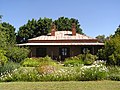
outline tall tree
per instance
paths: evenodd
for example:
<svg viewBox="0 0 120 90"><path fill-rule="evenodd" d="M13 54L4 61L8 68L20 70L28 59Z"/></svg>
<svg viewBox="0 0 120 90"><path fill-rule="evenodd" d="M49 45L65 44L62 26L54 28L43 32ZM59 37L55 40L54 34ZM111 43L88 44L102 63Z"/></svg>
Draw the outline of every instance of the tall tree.
<svg viewBox="0 0 120 90"><path fill-rule="evenodd" d="M76 29L77 33L83 34L82 29L81 30L80 25L77 19L71 18L70 19L65 17L61 17L59 18L57 19L59 20L52 21L52 19L46 18L39 18L39 20L31 19L33 20L28 20L27 24L24 25L20 27L18 32L17 35L17 43L20 43L27 42L28 39L42 35L45 35L50 32L52 22L53 23L56 25L58 31L61 31L66 30L71 31L72 25L72 23L75 23L76 25Z"/></svg>
<svg viewBox="0 0 120 90"><path fill-rule="evenodd" d="M115 32L116 33L112 36L119 35L120 35L120 24Z"/></svg>
<svg viewBox="0 0 120 90"><path fill-rule="evenodd" d="M20 27L17 35L17 43L20 43L27 42L28 39L42 35L43 35L47 34L50 30L51 25L52 21L52 19L46 18L42 18L44 19L40 18L37 22L35 19L29 20L28 20L27 24L24 25Z"/></svg>
<svg viewBox="0 0 120 90"><path fill-rule="evenodd" d="M2 15L0 15L0 22L1 24Z"/></svg>
<svg viewBox="0 0 120 90"><path fill-rule="evenodd" d="M1 23L0 25L0 49L2 49L7 46L7 41L6 32L3 30L6 28L2 27Z"/></svg>
<svg viewBox="0 0 120 90"><path fill-rule="evenodd" d="M15 30L14 26L13 26L8 23L5 22L1 23L1 24L3 28L0 30L4 31L7 38L7 42L9 42L11 44L16 42L16 37Z"/></svg>
<svg viewBox="0 0 120 90"><path fill-rule="evenodd" d="M81 30L80 25L77 19L71 18L70 19L66 17L61 17L56 20L54 22L56 26L58 31L62 31L66 30L71 31L72 25L72 23L75 23L76 25L76 32L82 34L83 34L82 29Z"/></svg>
<svg viewBox="0 0 120 90"><path fill-rule="evenodd" d="M105 35L99 35L95 37L99 40L97 41L104 42L105 42L106 38L105 39Z"/></svg>
<svg viewBox="0 0 120 90"><path fill-rule="evenodd" d="M120 67L120 28L119 26L115 32L115 34L110 36L108 40L105 41L105 47L103 49L99 50L99 54L98 52L99 57L106 60L107 62L107 64L112 65L119 65Z"/></svg>

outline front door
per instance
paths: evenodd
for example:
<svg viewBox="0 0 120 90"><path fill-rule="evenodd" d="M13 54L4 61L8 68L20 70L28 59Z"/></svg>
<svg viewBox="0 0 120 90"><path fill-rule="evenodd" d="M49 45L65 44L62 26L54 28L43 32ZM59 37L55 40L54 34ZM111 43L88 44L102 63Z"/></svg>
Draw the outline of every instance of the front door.
<svg viewBox="0 0 120 90"><path fill-rule="evenodd" d="M66 60L64 59L70 56L70 48L64 47L60 48L59 49L59 54L61 58L61 60Z"/></svg>

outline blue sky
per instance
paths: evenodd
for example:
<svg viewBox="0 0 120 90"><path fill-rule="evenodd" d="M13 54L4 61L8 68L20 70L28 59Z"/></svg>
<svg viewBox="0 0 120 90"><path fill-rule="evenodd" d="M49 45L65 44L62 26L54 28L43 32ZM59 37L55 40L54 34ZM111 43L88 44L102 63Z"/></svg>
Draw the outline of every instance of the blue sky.
<svg viewBox="0 0 120 90"><path fill-rule="evenodd" d="M19 27L27 23L28 20L33 18L35 19L39 19L40 17L45 18L43 17L52 18L53 20L57 19L62 16L70 18L74 18L79 20L80 24L82 29L85 34L90 36L95 37L98 35L102 35L103 34L107 36L108 36L115 33L114 32L120 23L120 0L0 0L0 15L3 15L2 21L5 22L7 22L11 24L18 30Z"/></svg>

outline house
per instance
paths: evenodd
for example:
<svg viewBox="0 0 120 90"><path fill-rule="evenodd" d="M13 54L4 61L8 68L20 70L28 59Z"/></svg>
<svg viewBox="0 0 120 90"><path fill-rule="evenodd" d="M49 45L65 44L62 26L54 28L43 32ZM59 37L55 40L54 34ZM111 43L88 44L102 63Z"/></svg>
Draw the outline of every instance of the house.
<svg viewBox="0 0 120 90"><path fill-rule="evenodd" d="M104 45L104 43L100 43L97 39L89 37L89 36L84 35L76 33L76 28L74 23L72 26L72 30L70 31L56 31L56 28L54 24L51 29L51 33L47 34L49 35L40 36L33 38L29 39L28 42L28 43L19 44L19 46L23 46L25 45L29 46L31 50L30 57L45 57L47 55L51 57L53 59L63 60L68 57L77 56L75 55L82 54L87 49L91 50L90 51L90 53L95 54L97 53L98 49L102 48Z"/></svg>

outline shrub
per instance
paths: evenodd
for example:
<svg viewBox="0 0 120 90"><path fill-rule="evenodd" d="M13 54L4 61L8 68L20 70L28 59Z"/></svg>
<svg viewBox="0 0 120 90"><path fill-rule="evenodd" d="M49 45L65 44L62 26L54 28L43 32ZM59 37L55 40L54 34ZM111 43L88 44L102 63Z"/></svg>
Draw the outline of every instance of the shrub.
<svg viewBox="0 0 120 90"><path fill-rule="evenodd" d="M93 63L97 58L97 56L95 55L93 55L89 53L85 54L80 54L80 55L68 58L65 59L64 65L67 66L81 66L81 64L89 65L93 64Z"/></svg>
<svg viewBox="0 0 120 90"><path fill-rule="evenodd" d="M22 66L29 67L34 67L39 66L40 62L38 58L25 58L27 59L23 59L25 60L21 62Z"/></svg>
<svg viewBox="0 0 120 90"><path fill-rule="evenodd" d="M56 65L56 62L51 59L51 57L47 56L43 58L40 58L39 60L40 62L40 66L47 65Z"/></svg>
<svg viewBox="0 0 120 90"><path fill-rule="evenodd" d="M106 65L106 61L102 60L96 60L93 64L102 65L100 64L105 65Z"/></svg>
<svg viewBox="0 0 120 90"><path fill-rule="evenodd" d="M79 80L86 81L100 80L106 79L108 73L108 69L106 67L101 64L102 65L97 65L87 66L83 66L81 69L81 75L79 79Z"/></svg>
<svg viewBox="0 0 120 90"><path fill-rule="evenodd" d="M58 66L56 62L52 60L49 56L47 56L43 58L39 58L39 62L40 62L38 67L37 68L38 72L41 73L49 73L54 71L56 67L57 66Z"/></svg>
<svg viewBox="0 0 120 90"><path fill-rule="evenodd" d="M6 62L7 64L8 58L4 55L7 53L3 50L0 50L0 66L3 66Z"/></svg>
<svg viewBox="0 0 120 90"><path fill-rule="evenodd" d="M54 66L46 65L48 66L41 67L43 71L42 73L38 72L35 67L21 67L12 71L13 72L7 73L5 74L0 77L0 81L86 81L97 80L101 80L106 79L106 78L108 74L108 70L105 66L101 65L84 66L82 67L63 67L57 68ZM118 80L120 80L117 77L115 78Z"/></svg>
<svg viewBox="0 0 120 90"><path fill-rule="evenodd" d="M43 65L38 67L37 68L38 72L41 74L48 74L53 73L56 69L56 67L51 65Z"/></svg>
<svg viewBox="0 0 120 90"><path fill-rule="evenodd" d="M120 81L120 75L118 74L111 74L110 76L109 74L109 79L112 80L116 81Z"/></svg>
<svg viewBox="0 0 120 90"><path fill-rule="evenodd" d="M69 67L63 68L65 67L61 68L57 70L56 70L52 73L47 74L49 73L40 75L40 81L74 81L72 80L77 81L77 79L80 75L79 74L81 73L77 72L77 70L73 67L71 67L67 68Z"/></svg>
<svg viewBox="0 0 120 90"><path fill-rule="evenodd" d="M9 62L4 65L5 66L0 67L0 76L13 71L14 70L20 67L20 65L16 63L12 62Z"/></svg>
<svg viewBox="0 0 120 90"><path fill-rule="evenodd" d="M88 54L84 54L84 63L85 65L89 65L93 64L93 63L97 58L97 56L95 55L93 55L89 53Z"/></svg>
<svg viewBox="0 0 120 90"><path fill-rule="evenodd" d="M82 66L80 65L84 64L83 60L77 60L73 58L68 58L70 59L66 59L64 62L64 65L67 66Z"/></svg>
<svg viewBox="0 0 120 90"><path fill-rule="evenodd" d="M55 65L56 63L56 62L52 60L49 56L45 56L47 57L35 58L27 58L25 59L21 62L22 66L37 67L35 66L47 65L51 64Z"/></svg>
<svg viewBox="0 0 120 90"><path fill-rule="evenodd" d="M116 35L118 34L112 36L109 38L110 39L105 42L105 46L102 50L98 51L100 52L99 54L100 56L98 57L107 61L106 64L109 65L115 65L113 66L117 65L120 66L120 35Z"/></svg>
<svg viewBox="0 0 120 90"><path fill-rule="evenodd" d="M38 81L39 79L39 75L37 71L34 67L30 68L32 67L21 67L21 68L13 70L11 73L7 73L7 74L0 77L0 81L8 81L6 82L10 81L8 82L13 81Z"/></svg>
<svg viewBox="0 0 120 90"><path fill-rule="evenodd" d="M120 81L120 67L114 66L116 67L110 66L112 67L108 67L109 70L109 74L108 79L118 81Z"/></svg>
<svg viewBox="0 0 120 90"><path fill-rule="evenodd" d="M6 55L9 59L10 60L14 62L18 62L18 63L25 59L27 56L28 58L29 50L26 48L22 48L24 47L19 48L21 47L15 47L9 46L7 51Z"/></svg>

